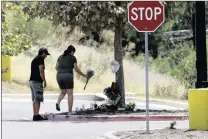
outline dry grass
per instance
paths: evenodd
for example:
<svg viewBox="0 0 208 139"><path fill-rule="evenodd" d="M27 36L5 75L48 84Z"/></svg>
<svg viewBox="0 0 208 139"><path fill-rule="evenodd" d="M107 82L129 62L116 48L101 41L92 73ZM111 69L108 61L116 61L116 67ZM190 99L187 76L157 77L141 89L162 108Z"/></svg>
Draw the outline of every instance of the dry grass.
<svg viewBox="0 0 208 139"><path fill-rule="evenodd" d="M25 85L18 84L14 82L10 83L6 82L2 82L2 93L30 93L30 88L29 88Z"/></svg>
<svg viewBox="0 0 208 139"><path fill-rule="evenodd" d="M115 76L110 72L109 65L110 60L113 60L113 41L112 37L115 35L110 31L106 31L101 35L105 36L105 41L108 41L108 46L106 42L98 50L96 47L92 47L81 45L77 43L79 39L84 35L77 29L70 36L65 39L64 33L60 34L56 36L48 38L47 37L37 45L35 45L28 51L18 56L13 58L13 77L14 81L23 84L27 85L30 74L30 63L33 58L37 53L37 51L40 46L44 46L48 48L51 56L47 57L45 61L46 69L46 77L48 86L46 90L59 90L56 80L56 74L55 67L56 61L59 55L63 53L64 49L66 49L67 45L71 44L75 46L77 50L75 54L77 58L80 69L84 72L89 68L93 68L95 71L95 76L90 80L86 90L82 90L86 82L79 75L75 74L75 92L90 92L94 93L103 91L103 89L111 85L111 82L115 81ZM134 92L140 95L144 95L145 91L145 72L143 64L139 65L131 60L124 58L124 63L125 85L126 91ZM150 92L152 96L156 95L173 94L174 92L174 96L181 96L184 92L185 88L175 80L168 76L160 74L150 70L149 74L150 86Z"/></svg>

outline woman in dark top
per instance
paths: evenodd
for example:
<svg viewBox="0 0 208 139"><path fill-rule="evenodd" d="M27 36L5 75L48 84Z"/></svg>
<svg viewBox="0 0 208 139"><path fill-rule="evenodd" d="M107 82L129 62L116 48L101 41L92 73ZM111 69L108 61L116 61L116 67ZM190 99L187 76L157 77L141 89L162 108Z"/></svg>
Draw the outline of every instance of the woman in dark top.
<svg viewBox="0 0 208 139"><path fill-rule="evenodd" d="M65 97L66 93L68 96L68 112L70 113L72 112L73 100L73 91L74 85L73 74L73 70L74 68L76 72L84 77L88 78L87 77L87 75L83 74L80 70L77 65L77 60L74 54L76 50L74 47L75 46L69 45L71 46L68 46L67 50L65 50L63 54L59 56L59 57L56 64L57 76L56 76L59 87L61 90L61 92L58 98L58 100L56 104L56 108L59 112L60 110L60 104L61 100Z"/></svg>

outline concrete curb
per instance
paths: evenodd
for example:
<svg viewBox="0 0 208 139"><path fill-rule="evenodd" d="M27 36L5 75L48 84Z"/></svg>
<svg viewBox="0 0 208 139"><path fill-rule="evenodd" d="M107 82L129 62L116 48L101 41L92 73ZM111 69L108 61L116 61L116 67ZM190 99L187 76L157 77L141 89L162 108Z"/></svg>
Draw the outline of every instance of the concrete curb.
<svg viewBox="0 0 208 139"><path fill-rule="evenodd" d="M103 101L107 99L107 98L102 92L94 93L76 93L75 91L74 95L74 99L77 100L83 100L98 101ZM31 96L31 94L30 93L26 94L21 93L17 94L7 93L2 93L2 98L6 97L21 98L30 98ZM57 100L59 93L60 92L54 92L52 93L44 93L44 98L47 99L52 99L56 98ZM127 91L126 96L131 97L135 95L135 93L128 92Z"/></svg>
<svg viewBox="0 0 208 139"><path fill-rule="evenodd" d="M123 121L146 121L146 115L115 115L111 116L107 115L94 116L84 115L64 115L46 114L41 114L48 118L48 120L55 121L66 121L83 122L107 122L112 121L110 122L116 121L114 122ZM189 119L187 115L150 115L149 120L152 121L175 121L173 120L181 121Z"/></svg>
<svg viewBox="0 0 208 139"><path fill-rule="evenodd" d="M177 107L184 108L188 108L188 102L178 102L176 101L172 102L174 101L164 100L154 99L150 99L150 103L155 104L165 105ZM140 102L144 102L147 100L145 98L133 97L126 97L126 101L131 101Z"/></svg>
<svg viewBox="0 0 208 139"><path fill-rule="evenodd" d="M123 139L126 137L124 136L123 136L120 138L114 135L113 134L117 132L121 132L132 131L142 131L146 132L146 130L144 129L130 129L128 130L121 130L113 131L109 131L103 134L103 138L106 139ZM162 128L156 128L150 129L150 133L153 132L154 132L154 130L160 129L158 130L166 129L164 127ZM178 128L180 127L176 128L177 129L185 129L183 128ZM127 135L127 139L129 136L130 135Z"/></svg>
<svg viewBox="0 0 208 139"><path fill-rule="evenodd" d="M102 101L107 99L107 97L102 93L76 93L75 91L74 95L74 99L77 100L85 100L98 101ZM188 108L188 102L184 103L180 102L176 102L164 100L154 99L150 99L150 103L155 104L162 105L166 105L176 107L184 108ZM135 95L135 93L127 92L126 97L126 101L128 102L132 101L137 102L145 102L146 100L145 98L137 97L131 97ZM2 98L7 97L17 97L24 98L31 97L31 95L30 93L26 94L16 94L2 93ZM55 93L51 94L44 94L45 99L49 99L58 98L59 93Z"/></svg>
<svg viewBox="0 0 208 139"><path fill-rule="evenodd" d="M103 98L96 95L96 93L74 93L74 99L77 100L84 100L97 101L101 101L105 100ZM30 93L26 94L8 94L4 93L3 95L2 93L2 98L10 97L15 98L22 98L20 99L25 98L31 98L31 94ZM59 94L60 93L54 94L55 93L51 94L44 94L44 98L47 99L57 99ZM67 97L64 98L67 99Z"/></svg>
<svg viewBox="0 0 208 139"><path fill-rule="evenodd" d="M139 129L135 129L131 130L121 130L115 131L111 131L104 133L103 137L105 138L103 139L122 139L118 137L117 137L114 135L113 134L120 131L136 131ZM123 139L123 137L121 138ZM143 131L143 130L142 129L142 131Z"/></svg>
<svg viewBox="0 0 208 139"><path fill-rule="evenodd" d="M188 108L188 102L179 102L175 101L175 102L167 100L151 99L148 101L153 104L164 105L166 105L176 107L184 108ZM139 97L135 97L129 96L129 95L133 95L134 94L129 92L129 94L127 97L126 95L126 101L131 102L131 101L136 102L146 102L146 99L144 98ZM96 96L100 98L105 100L106 99L108 98L103 94L95 94Z"/></svg>

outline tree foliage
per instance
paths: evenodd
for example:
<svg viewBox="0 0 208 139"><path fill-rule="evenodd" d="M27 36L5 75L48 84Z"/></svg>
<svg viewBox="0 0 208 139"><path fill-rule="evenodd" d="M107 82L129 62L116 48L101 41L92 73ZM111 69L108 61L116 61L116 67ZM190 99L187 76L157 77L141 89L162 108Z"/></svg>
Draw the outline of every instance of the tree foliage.
<svg viewBox="0 0 208 139"><path fill-rule="evenodd" d="M88 1L76 2L72 2L64 1L60 2L56 1L58 2L38 2L38 4L35 8L31 8L29 12L30 18L33 18L38 16L43 17L44 17L52 21L54 25L58 25L61 24L64 26L68 26L70 25L72 27L79 26L82 30L86 32L91 31L100 31L104 29L113 29L115 26L115 22L117 17L121 17L122 19L122 25L126 25L127 21L127 3L129 2L121 2L120 6L116 5L116 2L106 1L108 2Z"/></svg>
<svg viewBox="0 0 208 139"><path fill-rule="evenodd" d="M7 2L3 2L2 9L3 12L2 13L3 20L2 27L2 55L15 56L27 49L31 46L31 43L30 38L29 38L24 30L24 26L23 26L20 28L13 28L9 26L9 21L5 15L5 11L8 10L15 12L17 15L26 20L27 19L23 12L21 8L15 4Z"/></svg>
<svg viewBox="0 0 208 139"><path fill-rule="evenodd" d="M117 32L115 38L115 58L122 66L121 41L121 36L128 41L135 42L136 46L132 51L137 54L144 53L144 33L139 33L132 27L128 24L127 17L127 4L130 3L125 1L119 2L108 1L104 2L99 1L73 2L66 1L34 2L18 2L3 2L2 7L2 29L2 54L7 55L16 55L27 49L31 46L29 37L35 40L38 40L44 36L44 32L51 29L45 27L49 25L44 21L48 19L53 22L53 25L59 25L61 24L65 27L69 26L72 27L78 26L88 35L92 32L98 34L105 29L113 30ZM168 73L174 76L177 76L180 81L186 81L192 84L195 78L194 53L192 42L193 36L192 27L195 2L185 2L163 1L165 8L165 22L159 27L157 31L153 33L149 33L149 52L156 60L157 69L159 65L162 73ZM34 22L30 24L25 24L27 15L23 13L29 13L29 20L33 19L36 17L41 17L44 22L39 21L39 18ZM8 19L5 15L5 11L7 11L10 10L17 20L8 21ZM208 2L206 2L206 26L208 29ZM119 72L117 81L122 79L122 71ZM193 53L190 57L186 55L190 53ZM123 80L119 83L122 84ZM33 37L35 36L41 36L39 37ZM26 26L25 28L22 23Z"/></svg>
<svg viewBox="0 0 208 139"><path fill-rule="evenodd" d="M193 39L192 24L194 20L193 17L195 7L194 6L195 2L172 2L174 1L169 2L163 1L162 3L164 4L165 8L165 22L158 28L156 32L152 33L149 33L149 52L153 58L157 58L158 56L162 56L162 57L167 54L167 51L170 51L176 47L180 44L189 41L193 41ZM143 33L138 33L135 29L131 29L127 34L132 34L128 36L128 37L130 41L135 42L134 54L138 55L140 53L144 53L144 37ZM208 17L207 20L208 22ZM182 31L185 30L187 31Z"/></svg>
<svg viewBox="0 0 208 139"><path fill-rule="evenodd" d="M127 6L128 2L121 2L105 1L107 2L92 1L72 2L66 1L62 2L56 1L58 2L39 2L35 8L31 8L29 11L30 18L41 17L47 18L52 21L55 26L61 24L64 26L69 26L73 29L75 26L79 26L82 31L86 33L93 31L99 32L105 29L110 29L115 31L114 46L114 55L115 59L120 63L120 68L116 74L116 84L120 94L122 98L119 104L124 107L125 103L125 94L124 81L123 64L122 59L123 61L123 55L121 39L122 37L122 31L128 29L129 25L127 21Z"/></svg>
<svg viewBox="0 0 208 139"><path fill-rule="evenodd" d="M192 15L194 11L195 7L194 6L195 2L188 1L186 2L178 2L180 1L175 2L171 1L173 2L163 2L166 10L165 11L166 17L166 21L170 22L171 21L173 22L171 30L178 30L191 29L192 25Z"/></svg>

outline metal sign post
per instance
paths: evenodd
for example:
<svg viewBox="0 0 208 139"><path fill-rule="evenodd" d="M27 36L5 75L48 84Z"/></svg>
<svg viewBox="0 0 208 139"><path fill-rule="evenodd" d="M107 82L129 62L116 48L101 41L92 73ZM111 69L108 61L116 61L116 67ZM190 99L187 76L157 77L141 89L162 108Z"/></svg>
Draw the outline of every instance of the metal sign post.
<svg viewBox="0 0 208 139"><path fill-rule="evenodd" d="M149 82L148 67L148 32L145 32L145 73L146 77L145 75L146 81L146 131L149 135Z"/></svg>
<svg viewBox="0 0 208 139"><path fill-rule="evenodd" d="M134 1L128 5L128 22L139 32L145 32L145 66L146 76L145 74L146 82L146 131L149 135L149 86L148 67L148 32L153 32L164 22L165 18L164 6L161 2L157 1Z"/></svg>

